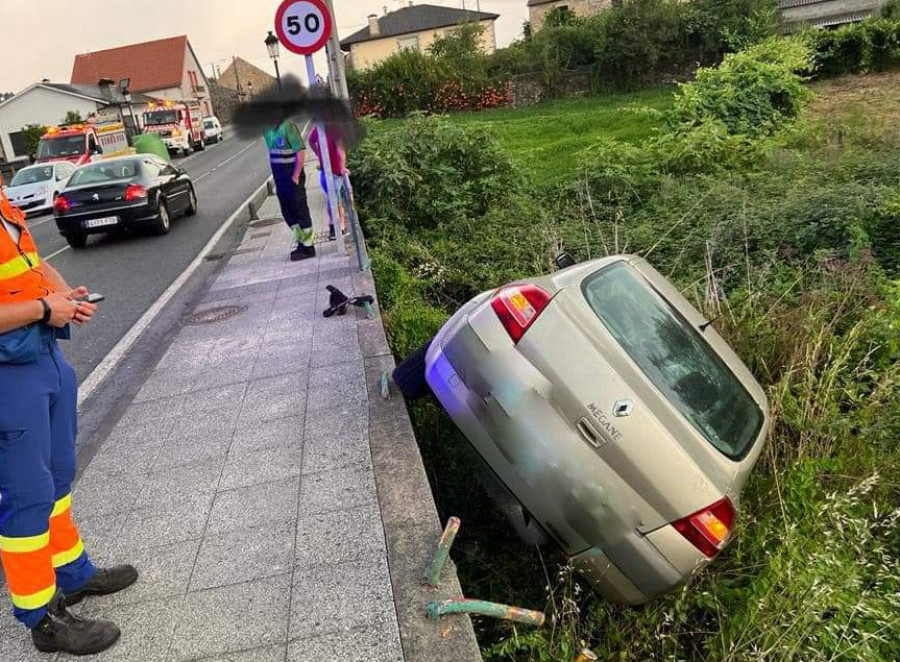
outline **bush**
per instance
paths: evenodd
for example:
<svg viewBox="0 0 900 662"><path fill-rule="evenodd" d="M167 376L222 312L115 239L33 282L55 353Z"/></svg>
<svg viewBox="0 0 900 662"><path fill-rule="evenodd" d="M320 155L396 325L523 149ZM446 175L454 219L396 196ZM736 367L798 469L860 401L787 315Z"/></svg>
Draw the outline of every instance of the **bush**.
<svg viewBox="0 0 900 662"><path fill-rule="evenodd" d="M803 78L812 69L812 53L803 41L796 39L779 39L773 38L738 53L727 55L719 67L701 69L697 72L695 80L680 87L671 111L671 123L674 131L685 131L708 122L721 123L729 134L741 134L751 136L772 134L786 123L795 119L810 95Z"/></svg>
<svg viewBox="0 0 900 662"><path fill-rule="evenodd" d="M816 50L817 74L824 77L828 77L852 73L864 73L874 71L881 71L894 67L900 66L900 19L873 17L861 22L845 26L835 30L826 30L816 31L806 36Z"/></svg>

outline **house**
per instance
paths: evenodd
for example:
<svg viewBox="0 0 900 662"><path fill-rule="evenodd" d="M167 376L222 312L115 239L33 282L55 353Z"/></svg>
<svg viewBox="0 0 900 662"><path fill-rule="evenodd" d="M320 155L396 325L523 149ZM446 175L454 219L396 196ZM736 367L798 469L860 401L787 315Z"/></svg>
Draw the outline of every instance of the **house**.
<svg viewBox="0 0 900 662"><path fill-rule="evenodd" d="M779 0L778 4L785 32L791 32L803 26L808 26L818 28L829 28L860 21L869 16L880 11L885 4L887 0Z"/></svg>
<svg viewBox="0 0 900 662"><path fill-rule="evenodd" d="M28 160L22 129L30 125L52 126L61 123L70 111L77 113L85 120L90 116L128 121L133 108L136 116L140 117L145 106L154 99L142 94L132 94L130 108L124 97L118 92L112 80L104 80L101 84L66 84L43 81L30 86L0 104L0 150L8 161Z"/></svg>
<svg viewBox="0 0 900 662"><path fill-rule="evenodd" d="M543 26L547 13L554 9L571 12L575 15L581 17L589 16L609 8L618 3L613 0L527 0L527 4L532 31L537 31Z"/></svg>
<svg viewBox="0 0 900 662"><path fill-rule="evenodd" d="M205 116L214 114L208 82L199 61L186 35L77 55L75 59L71 79L72 84L86 84L95 83L103 77L117 81L126 78L130 79L130 91L163 100L177 101L192 99L198 100Z"/></svg>
<svg viewBox="0 0 900 662"><path fill-rule="evenodd" d="M383 16L369 15L368 26L354 33L340 42L342 50L350 52L348 66L357 70L369 68L402 50L426 51L437 38L447 35L459 26L476 21L485 27L482 35L482 50L488 54L496 49L495 24L498 14L465 10L449 7L424 4L414 5L410 2L409 6L387 13Z"/></svg>
<svg viewBox="0 0 900 662"><path fill-rule="evenodd" d="M240 96L262 93L278 84L276 78L259 68L240 58L235 58L232 62L219 76L216 82L219 86L238 92Z"/></svg>

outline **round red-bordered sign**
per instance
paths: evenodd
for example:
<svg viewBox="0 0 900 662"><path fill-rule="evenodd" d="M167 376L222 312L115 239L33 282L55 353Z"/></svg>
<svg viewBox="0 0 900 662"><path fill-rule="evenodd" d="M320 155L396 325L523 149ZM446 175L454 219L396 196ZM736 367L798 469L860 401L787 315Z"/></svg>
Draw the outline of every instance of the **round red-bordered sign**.
<svg viewBox="0 0 900 662"><path fill-rule="evenodd" d="M322 0L284 0L277 10L275 22L275 28L277 36L286 49L301 55L310 55L323 48L331 35L332 27L332 18L326 6Z"/></svg>

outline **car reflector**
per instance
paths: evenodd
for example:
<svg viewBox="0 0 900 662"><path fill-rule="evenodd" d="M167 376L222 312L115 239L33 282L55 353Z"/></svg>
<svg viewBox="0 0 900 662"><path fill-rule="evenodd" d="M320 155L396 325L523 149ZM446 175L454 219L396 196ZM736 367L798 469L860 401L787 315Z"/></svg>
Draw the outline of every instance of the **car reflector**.
<svg viewBox="0 0 900 662"><path fill-rule="evenodd" d="M64 213L69 212L71 208L70 204L67 199L63 195L59 195L54 202L54 211L57 213Z"/></svg>
<svg viewBox="0 0 900 662"><path fill-rule="evenodd" d="M499 289L491 302L492 307L513 341L518 342L530 326L538 317L550 300L550 295L542 289L534 285L527 284L525 285L515 285Z"/></svg>
<svg viewBox="0 0 900 662"><path fill-rule="evenodd" d="M727 543L733 528L735 517L735 511L730 499L726 497L704 509L672 523L673 527L677 530L690 542L708 557L712 558L721 551Z"/></svg>

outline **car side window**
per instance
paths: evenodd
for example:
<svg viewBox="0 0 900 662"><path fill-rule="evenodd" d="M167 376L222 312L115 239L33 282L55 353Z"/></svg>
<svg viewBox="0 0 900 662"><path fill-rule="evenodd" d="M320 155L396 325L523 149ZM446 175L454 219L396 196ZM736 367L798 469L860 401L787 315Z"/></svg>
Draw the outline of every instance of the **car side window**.
<svg viewBox="0 0 900 662"><path fill-rule="evenodd" d="M157 162L151 159L145 159L143 163L145 169L149 177L156 178L160 176L161 169Z"/></svg>

